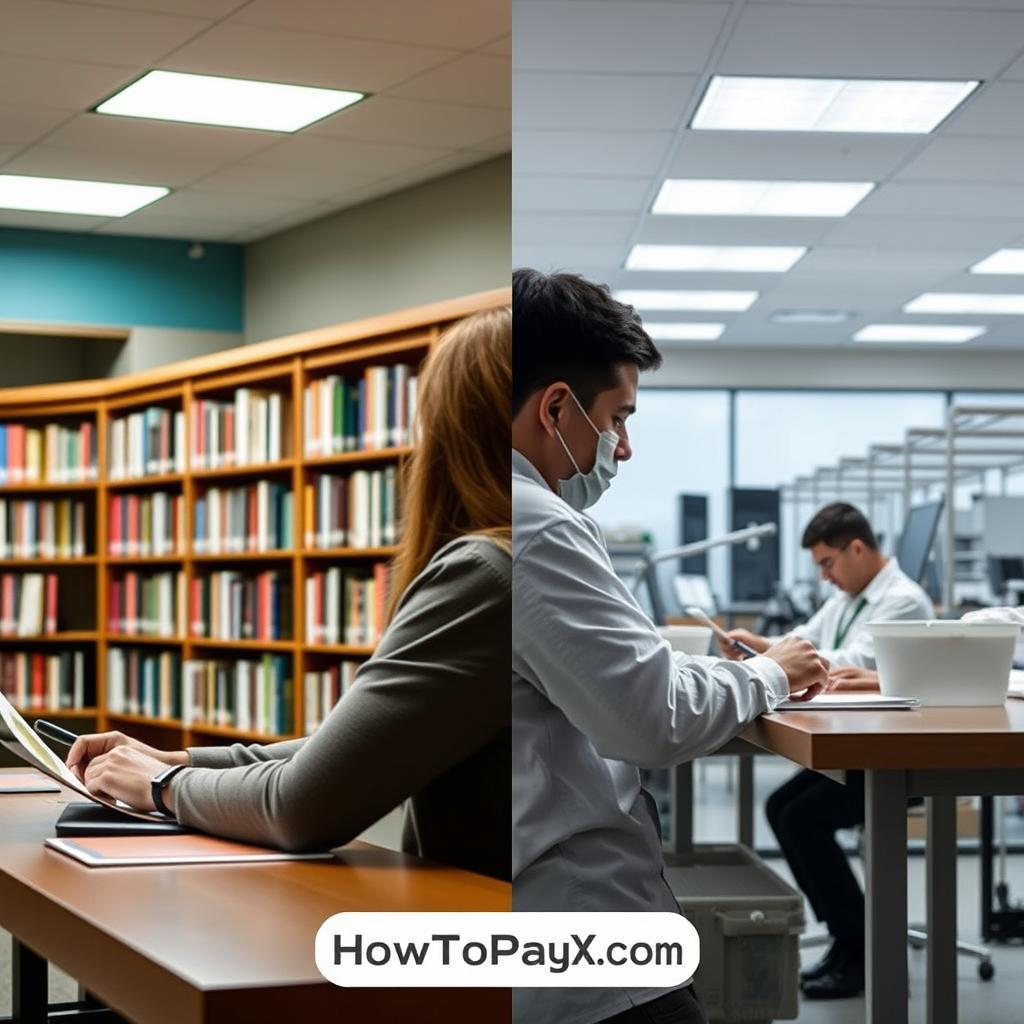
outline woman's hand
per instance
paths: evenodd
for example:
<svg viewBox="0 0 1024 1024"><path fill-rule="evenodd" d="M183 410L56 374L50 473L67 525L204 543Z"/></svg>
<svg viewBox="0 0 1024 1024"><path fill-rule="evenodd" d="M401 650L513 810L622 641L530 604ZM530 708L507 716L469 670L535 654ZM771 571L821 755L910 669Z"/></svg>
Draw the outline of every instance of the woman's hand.
<svg viewBox="0 0 1024 1024"><path fill-rule="evenodd" d="M151 755L143 743L136 745L118 745L108 751L92 758L85 770L85 785L91 793L113 800L119 800L139 810L151 811L156 809L152 799L151 780L167 766L167 762Z"/></svg>
<svg viewBox="0 0 1024 1024"><path fill-rule="evenodd" d="M835 692L879 692L880 688L877 671L853 666L844 666L831 669L829 677L830 689Z"/></svg>
<svg viewBox="0 0 1024 1024"><path fill-rule="evenodd" d="M113 731L100 734L91 734L80 736L71 747L66 760L67 765L81 782L86 782L87 769L92 761L117 749L133 749L158 762L162 765L188 764L190 759L187 751L160 751L120 732Z"/></svg>

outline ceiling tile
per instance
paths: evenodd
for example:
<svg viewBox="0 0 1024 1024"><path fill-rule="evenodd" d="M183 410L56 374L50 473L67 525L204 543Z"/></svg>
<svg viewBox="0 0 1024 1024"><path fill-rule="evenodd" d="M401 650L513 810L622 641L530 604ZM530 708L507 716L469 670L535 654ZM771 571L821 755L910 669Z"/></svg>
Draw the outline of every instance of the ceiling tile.
<svg viewBox="0 0 1024 1024"><path fill-rule="evenodd" d="M589 174L637 176L658 173L672 137L670 133L584 132L547 132L522 130L513 133L513 160L516 173L539 174Z"/></svg>
<svg viewBox="0 0 1024 1024"><path fill-rule="evenodd" d="M371 3L333 0L254 0L243 7L232 20L272 29L282 28L424 46L465 49L474 49L510 30L510 3L506 0L419 0L375 0Z"/></svg>
<svg viewBox="0 0 1024 1024"><path fill-rule="evenodd" d="M963 108L953 114L943 127L943 136L968 135L1011 136L1024 135L1024 122L1020 115L1024 105L1024 83L996 81L984 84Z"/></svg>
<svg viewBox="0 0 1024 1024"><path fill-rule="evenodd" d="M480 52L505 56L512 56L512 35L506 35L482 47Z"/></svg>
<svg viewBox="0 0 1024 1024"><path fill-rule="evenodd" d="M886 216L863 217L856 213L833 226L824 238L828 245L874 246L878 249L886 248L927 249L975 247L990 251L1010 244L1019 236L1024 235L1024 220L954 220L944 216L894 218Z"/></svg>
<svg viewBox="0 0 1024 1024"><path fill-rule="evenodd" d="M509 146L510 117L508 111L451 104L431 103L386 96L372 96L366 100L311 127L308 134L357 139L365 141L450 148L467 148L489 141L504 132Z"/></svg>
<svg viewBox="0 0 1024 1024"><path fill-rule="evenodd" d="M671 176L702 178L753 178L791 180L840 180L881 181L897 169L920 146L920 140L909 136L850 135L801 133L684 131L670 169Z"/></svg>
<svg viewBox="0 0 1024 1024"><path fill-rule="evenodd" d="M355 187L374 180L368 175L347 175L330 168L304 168L300 171L284 173L279 166L257 165L244 161L196 180L194 186L208 192L231 193L254 196L280 197L308 202L332 198L347 187Z"/></svg>
<svg viewBox="0 0 1024 1024"><path fill-rule="evenodd" d="M789 6L761 4L744 7L717 69L721 74L770 75L812 75L840 77L955 78L991 78L1019 53L1024 35L1024 14L990 11L983 13L954 10L888 10L876 8Z"/></svg>
<svg viewBox="0 0 1024 1024"><path fill-rule="evenodd" d="M518 243L553 242L574 245L595 245L616 244L625 246L636 220L632 215L610 214L543 214L517 213L513 225L513 234ZM624 247L620 256L620 260L626 256Z"/></svg>
<svg viewBox="0 0 1024 1024"><path fill-rule="evenodd" d="M494 156L505 154L510 154L512 145L511 138L511 133L505 133L503 134L473 145L469 147L469 151L482 154Z"/></svg>
<svg viewBox="0 0 1024 1024"><path fill-rule="evenodd" d="M233 10L238 8L240 0L102 0L101 6L141 12L173 14L219 19L227 15ZM97 6L97 0L65 0L65 2L92 6Z"/></svg>
<svg viewBox="0 0 1024 1024"><path fill-rule="evenodd" d="M1015 138L977 138L939 137L928 143L918 156L905 166L896 177L894 181L929 180L955 181L975 183L984 181L999 182L1024 182L1024 134Z"/></svg>
<svg viewBox="0 0 1024 1024"><path fill-rule="evenodd" d="M394 95L417 99L469 104L482 107L507 108L511 105L511 71L509 58L479 54L468 54L414 78L389 91Z"/></svg>
<svg viewBox="0 0 1024 1024"><path fill-rule="evenodd" d="M0 208L0 227L29 228L70 232L88 232L105 223L109 218L76 215L10 210Z"/></svg>
<svg viewBox="0 0 1024 1024"><path fill-rule="evenodd" d="M1024 219L1024 187L984 184L924 184L894 183L881 186L863 200L857 210L865 216L909 217L948 216L954 210L957 217L972 218Z"/></svg>
<svg viewBox="0 0 1024 1024"><path fill-rule="evenodd" d="M8 144L0 142L0 167L2 167L3 163L14 156L24 148L19 144Z"/></svg>
<svg viewBox="0 0 1024 1024"><path fill-rule="evenodd" d="M623 257L622 246L575 245L562 242L544 244L518 242L513 231L512 266L533 267L543 271L562 270L584 274L599 283L605 283Z"/></svg>
<svg viewBox="0 0 1024 1024"><path fill-rule="evenodd" d="M457 51L332 36L304 32L278 31L227 22L218 25L159 63L163 69L252 78L288 83L356 90L362 92L379 92L452 58Z"/></svg>
<svg viewBox="0 0 1024 1024"><path fill-rule="evenodd" d="M69 111L41 107L5 105L0 105L0 141L9 142L32 143L70 117Z"/></svg>
<svg viewBox="0 0 1024 1024"><path fill-rule="evenodd" d="M612 125L628 125L633 130L674 130L679 123L697 83L696 76L597 74L590 73L564 74L537 72L517 72L513 77L513 117L516 128L535 129L553 129L600 130Z"/></svg>
<svg viewBox="0 0 1024 1024"><path fill-rule="evenodd" d="M108 234L171 238L210 242L231 240L241 229L236 221L221 221L211 218L187 218L169 217L144 210L120 219L110 221L97 229L97 233Z"/></svg>
<svg viewBox="0 0 1024 1024"><path fill-rule="evenodd" d="M176 158L142 152L133 154L71 149L46 145L38 145L22 152L3 167L4 173L9 173L143 184L163 185L174 188L187 183L200 174L209 171L210 167L202 159L184 154Z"/></svg>
<svg viewBox="0 0 1024 1024"><path fill-rule="evenodd" d="M870 246L860 248L820 246L812 250L800 261L799 268L803 276L840 273L857 275L860 280L864 274L920 275L942 277L959 272L978 257L977 250L932 250L920 247L901 249L892 248L883 250Z"/></svg>
<svg viewBox="0 0 1024 1024"><path fill-rule="evenodd" d="M186 42L212 24L210 20L121 10L103 6L60 3L53 0L0 0L0 23L3 27L3 49L5 53L45 58L108 64L125 67L146 65Z"/></svg>
<svg viewBox="0 0 1024 1024"><path fill-rule="evenodd" d="M0 54L0 97L25 97L34 105L71 111L79 111L94 105L115 91L133 76L133 70L83 63L71 60L49 60Z"/></svg>
<svg viewBox="0 0 1024 1024"><path fill-rule="evenodd" d="M289 214L296 214L317 208L315 204L300 200L188 189L175 192L153 204L149 209L152 216L198 221L209 219L214 222L228 223L233 222L241 226L256 224Z"/></svg>
<svg viewBox="0 0 1024 1024"><path fill-rule="evenodd" d="M729 9L729 4L697 4L634 2L579 3L567 0L516 0L514 7L514 57L516 69L567 71L698 73L704 68Z"/></svg>
<svg viewBox="0 0 1024 1024"><path fill-rule="evenodd" d="M554 212L597 211L628 212L635 213L643 207L652 186L650 178L611 178L559 177L519 174L513 180L513 211L550 211Z"/></svg>
<svg viewBox="0 0 1024 1024"><path fill-rule="evenodd" d="M819 218L721 217L648 215L644 218L638 241L659 244L766 245L812 245L827 234L835 219Z"/></svg>

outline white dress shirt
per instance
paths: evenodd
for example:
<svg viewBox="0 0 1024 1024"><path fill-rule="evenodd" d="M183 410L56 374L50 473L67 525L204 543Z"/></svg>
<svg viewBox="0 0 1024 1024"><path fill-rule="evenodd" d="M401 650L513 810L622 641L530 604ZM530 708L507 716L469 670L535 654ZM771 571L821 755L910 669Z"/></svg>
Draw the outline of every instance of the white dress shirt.
<svg viewBox="0 0 1024 1024"><path fill-rule="evenodd" d="M789 695L785 674L775 662L762 656L741 663L674 653L613 570L598 526L555 494L524 455L512 452L513 544L512 720L513 906L516 911L678 911L664 876L660 832L654 800L641 787L638 767L667 767L716 749L763 712L773 709ZM590 1024L665 994L666 989L516 989L513 1018L520 1024Z"/></svg>
<svg viewBox="0 0 1024 1024"><path fill-rule="evenodd" d="M839 591L829 598L808 622L794 629L793 633L810 641L833 666L854 666L871 669L876 668L873 640L867 628L869 622L932 619L936 616L933 604L924 590L900 569L895 559L891 557L863 591L855 596Z"/></svg>

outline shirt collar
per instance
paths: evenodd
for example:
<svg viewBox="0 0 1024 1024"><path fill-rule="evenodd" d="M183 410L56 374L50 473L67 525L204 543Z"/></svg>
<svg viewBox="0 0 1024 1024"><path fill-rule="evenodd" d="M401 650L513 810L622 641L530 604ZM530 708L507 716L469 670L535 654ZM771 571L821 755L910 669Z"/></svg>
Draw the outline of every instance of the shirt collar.
<svg viewBox="0 0 1024 1024"><path fill-rule="evenodd" d="M883 567L875 576L868 585L855 600L862 598L869 604L873 604L879 600L892 583L900 571L897 562L893 557L889 557Z"/></svg>
<svg viewBox="0 0 1024 1024"><path fill-rule="evenodd" d="M513 448L512 451L512 468L513 472L526 477L541 485L546 489L550 490L546 481L536 468L525 455Z"/></svg>

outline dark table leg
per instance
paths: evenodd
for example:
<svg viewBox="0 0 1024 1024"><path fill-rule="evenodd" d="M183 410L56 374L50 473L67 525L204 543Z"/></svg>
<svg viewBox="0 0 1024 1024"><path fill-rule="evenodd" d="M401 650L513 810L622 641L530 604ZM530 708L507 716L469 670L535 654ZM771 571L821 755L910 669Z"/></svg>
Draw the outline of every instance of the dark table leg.
<svg viewBox="0 0 1024 1024"><path fill-rule="evenodd" d="M12 937L12 1024L47 1024L48 1004L48 980L46 960L36 954L16 938Z"/></svg>

